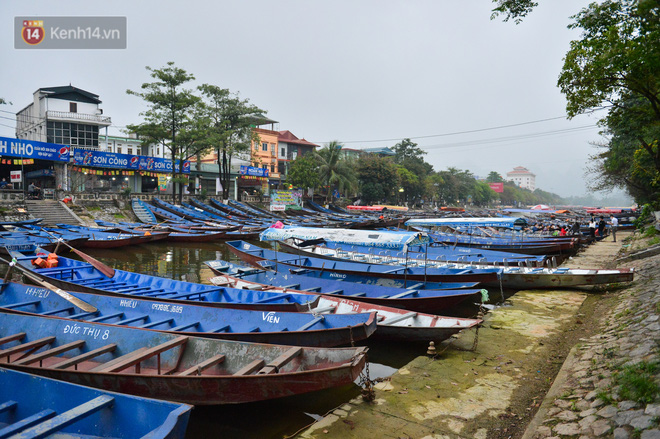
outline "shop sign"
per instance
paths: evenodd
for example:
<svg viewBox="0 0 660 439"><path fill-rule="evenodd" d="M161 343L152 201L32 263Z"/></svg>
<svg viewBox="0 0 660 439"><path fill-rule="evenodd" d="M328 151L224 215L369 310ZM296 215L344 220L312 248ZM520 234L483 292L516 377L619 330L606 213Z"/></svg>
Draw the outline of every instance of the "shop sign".
<svg viewBox="0 0 660 439"><path fill-rule="evenodd" d="M68 162L70 158L70 147L66 145L57 144L42 142L31 140L25 140L12 138L0 137L0 156L19 157L55 161Z"/></svg>
<svg viewBox="0 0 660 439"><path fill-rule="evenodd" d="M141 170L165 173L172 173L172 161L168 159L153 157L107 152L82 150L76 149L73 155L73 164L79 166L97 167L118 169ZM190 161L184 161L182 173L190 173ZM179 163L179 159L175 163L178 172Z"/></svg>
<svg viewBox="0 0 660 439"><path fill-rule="evenodd" d="M241 165L239 171L239 175L251 176L260 177L268 177L269 173L268 169L264 168L260 168L249 166Z"/></svg>
<svg viewBox="0 0 660 439"><path fill-rule="evenodd" d="M271 200L270 209L271 211L294 210L302 210L302 192L299 190L273 190L270 194Z"/></svg>
<svg viewBox="0 0 660 439"><path fill-rule="evenodd" d="M22 172L21 170L18 170L14 171L10 171L10 177L11 183L18 183L22 182Z"/></svg>

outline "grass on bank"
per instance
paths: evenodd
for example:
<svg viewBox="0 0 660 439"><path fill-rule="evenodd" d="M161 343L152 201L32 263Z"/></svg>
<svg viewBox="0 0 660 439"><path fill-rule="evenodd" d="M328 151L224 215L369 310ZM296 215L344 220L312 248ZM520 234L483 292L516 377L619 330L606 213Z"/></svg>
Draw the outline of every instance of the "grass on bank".
<svg viewBox="0 0 660 439"><path fill-rule="evenodd" d="M644 361L636 364L623 367L621 371L617 372L614 377L616 384L620 386L619 396L624 400L630 400L648 404L660 399L660 385L658 384L657 375L660 371L660 362L656 361L652 362L646 362Z"/></svg>

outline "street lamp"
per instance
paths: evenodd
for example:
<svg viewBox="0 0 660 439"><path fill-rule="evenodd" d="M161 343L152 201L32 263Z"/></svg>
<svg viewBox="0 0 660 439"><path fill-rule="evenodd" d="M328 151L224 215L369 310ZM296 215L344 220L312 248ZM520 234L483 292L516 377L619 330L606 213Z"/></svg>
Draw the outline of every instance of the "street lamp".
<svg viewBox="0 0 660 439"><path fill-rule="evenodd" d="M402 201L403 197L404 189L403 187L400 187L398 191L400 194L400 204L402 204L403 200Z"/></svg>

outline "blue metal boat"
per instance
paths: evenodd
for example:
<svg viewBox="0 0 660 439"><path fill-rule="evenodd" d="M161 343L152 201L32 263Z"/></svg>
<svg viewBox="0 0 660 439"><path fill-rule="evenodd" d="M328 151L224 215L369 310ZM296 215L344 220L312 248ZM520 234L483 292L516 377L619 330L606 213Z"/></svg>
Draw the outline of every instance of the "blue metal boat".
<svg viewBox="0 0 660 439"><path fill-rule="evenodd" d="M47 253L37 249L29 252L10 252L22 267L29 269L37 276L65 290L100 294L152 298L167 302L178 303L182 301L192 304L202 303L207 306L225 307L269 311L306 311L319 299L308 295L271 293L267 291L251 291L234 289L181 281L112 269L96 261L96 266L89 263L59 256L57 268L40 268L31 263L38 258L47 258ZM99 269L99 264L110 271L107 275Z"/></svg>
<svg viewBox="0 0 660 439"><path fill-rule="evenodd" d="M88 322L75 322L65 319L4 313L0 313L0 366L106 390L197 405L233 404L260 401L353 384L365 365L367 348L320 348L240 342L189 336ZM126 418L135 423L140 419L133 415Z"/></svg>
<svg viewBox="0 0 660 439"><path fill-rule="evenodd" d="M231 276L238 279L293 290L297 290L316 293L342 299L346 299L384 306L436 314L445 311L470 298L474 299L481 289L460 289L436 290L424 289L422 283L411 284L409 288L401 288L378 285L356 283L344 280L338 280L319 278L319 271L303 270L304 274L299 270L280 263L277 268L272 261L259 261L265 268L278 269L278 271L268 271L251 268L242 268L224 261L208 261L204 263L211 268L214 273Z"/></svg>
<svg viewBox="0 0 660 439"><path fill-rule="evenodd" d="M369 339L409 342L417 342L442 341L462 330L478 326L482 320L458 318L406 310L352 299L344 295L321 294L318 306L312 309L312 313L323 314L330 314L374 312L378 313L377 330ZM265 289L281 292L290 291L290 289L251 281L238 277L234 277L229 274L223 274L209 279L215 285L230 285L237 288L252 289ZM249 271L260 271L254 268L248 268Z"/></svg>
<svg viewBox="0 0 660 439"><path fill-rule="evenodd" d="M399 281L432 282L473 282L497 284L500 270L495 268L485 269L470 268L460 269L424 267L410 267L395 265L366 264L346 261L332 261L309 257L300 257L287 253L280 253L269 249L265 249L243 241L227 241L227 245L231 251L244 261L254 266L259 267L258 261L269 260L292 267L296 269L329 272L331 278L344 279L346 275L394 279Z"/></svg>
<svg viewBox="0 0 660 439"><path fill-rule="evenodd" d="M87 438L88 439L113 437L118 438L184 439L192 406L183 404L128 395L78 385L0 367L0 437Z"/></svg>
<svg viewBox="0 0 660 439"><path fill-rule="evenodd" d="M84 312L65 299L45 288L10 282L0 284L0 308L7 311L57 317L89 322L97 322L213 338L277 344L329 347L344 345L368 338L376 329L376 313L317 315L307 313L266 311L255 311L219 308L185 304L174 304L155 300L124 298L84 293L71 293L77 298L96 308L97 312Z"/></svg>

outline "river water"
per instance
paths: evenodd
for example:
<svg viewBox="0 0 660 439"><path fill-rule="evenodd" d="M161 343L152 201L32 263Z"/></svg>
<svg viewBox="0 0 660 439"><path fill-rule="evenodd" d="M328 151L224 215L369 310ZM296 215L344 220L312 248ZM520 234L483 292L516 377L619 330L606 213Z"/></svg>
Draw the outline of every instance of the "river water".
<svg viewBox="0 0 660 439"><path fill-rule="evenodd" d="M323 415L360 394L360 388L357 384L341 388L269 401L228 406L198 406L193 410L187 432L188 439L219 437L227 439L280 438L291 436ZM214 243L156 243L111 250L100 250L84 249L86 253L117 269L159 276L167 278L210 284L208 279L214 275L203 262L209 260L222 259L232 261L239 261L222 242ZM369 342L369 375L371 379L390 376L398 369L416 357L426 353L426 345L414 344L397 345Z"/></svg>

